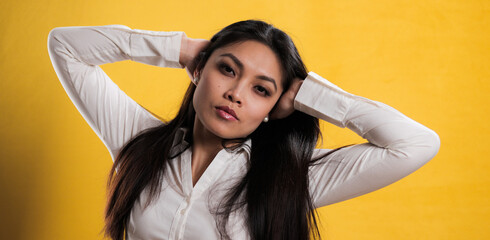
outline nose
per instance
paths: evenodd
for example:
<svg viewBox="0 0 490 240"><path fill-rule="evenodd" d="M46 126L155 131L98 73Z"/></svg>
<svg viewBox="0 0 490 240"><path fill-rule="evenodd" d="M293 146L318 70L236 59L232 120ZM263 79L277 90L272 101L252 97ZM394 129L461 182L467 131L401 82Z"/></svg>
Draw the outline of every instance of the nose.
<svg viewBox="0 0 490 240"><path fill-rule="evenodd" d="M231 87L228 91L225 92L225 96L224 97L232 102L236 103L239 105L241 105L242 104L243 96L242 86L239 84L235 84L235 85Z"/></svg>

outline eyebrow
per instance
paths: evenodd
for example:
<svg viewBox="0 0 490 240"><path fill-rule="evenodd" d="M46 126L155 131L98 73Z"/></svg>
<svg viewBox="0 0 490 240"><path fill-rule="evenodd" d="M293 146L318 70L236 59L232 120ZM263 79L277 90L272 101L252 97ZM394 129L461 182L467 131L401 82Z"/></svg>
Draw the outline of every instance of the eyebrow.
<svg viewBox="0 0 490 240"><path fill-rule="evenodd" d="M230 53L226 53L219 55L223 57L227 57L231 58L240 69L241 70L243 70L244 66L243 64L237 57ZM275 89L277 92L277 88L276 81L272 78L267 76L261 75L257 77L260 79L265 80L273 83Z"/></svg>

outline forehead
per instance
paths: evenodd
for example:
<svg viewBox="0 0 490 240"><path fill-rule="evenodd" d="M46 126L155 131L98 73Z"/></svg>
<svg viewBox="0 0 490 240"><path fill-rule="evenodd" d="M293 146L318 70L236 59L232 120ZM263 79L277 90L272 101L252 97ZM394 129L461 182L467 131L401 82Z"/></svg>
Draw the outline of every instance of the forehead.
<svg viewBox="0 0 490 240"><path fill-rule="evenodd" d="M282 81L282 72L280 60L270 47L257 41L248 40L248 41L240 42L228 45L224 47L215 50L211 56L211 58L217 59L227 58L224 54L231 53L243 63L244 71L256 75L264 75L272 78L278 81L278 85L281 85Z"/></svg>

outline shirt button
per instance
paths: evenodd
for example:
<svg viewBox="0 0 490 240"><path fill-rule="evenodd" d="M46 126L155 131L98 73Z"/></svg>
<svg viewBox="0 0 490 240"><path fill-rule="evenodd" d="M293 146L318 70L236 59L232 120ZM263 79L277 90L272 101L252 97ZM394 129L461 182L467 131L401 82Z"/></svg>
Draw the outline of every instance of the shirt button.
<svg viewBox="0 0 490 240"><path fill-rule="evenodd" d="M181 215L184 215L185 213L185 209L183 209L180 211Z"/></svg>
<svg viewBox="0 0 490 240"><path fill-rule="evenodd" d="M188 203L190 202L190 197L186 197L185 201Z"/></svg>

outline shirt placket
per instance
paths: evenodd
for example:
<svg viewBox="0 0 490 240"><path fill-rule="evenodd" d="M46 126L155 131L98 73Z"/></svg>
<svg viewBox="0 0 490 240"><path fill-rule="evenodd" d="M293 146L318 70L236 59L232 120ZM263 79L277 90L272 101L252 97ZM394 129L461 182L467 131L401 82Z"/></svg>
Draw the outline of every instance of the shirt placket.
<svg viewBox="0 0 490 240"><path fill-rule="evenodd" d="M233 157L233 154L227 153L226 150L221 150L216 156L198 181L194 187L192 183L191 157L190 151L183 155L184 159L183 160L182 174L183 178L184 192L185 196L177 211L175 220L175 229L171 228L171 233L172 239L179 240L184 239L185 229L187 218L192 207L194 200L199 198L209 187L214 180L214 177L222 170L227 158Z"/></svg>
<svg viewBox="0 0 490 240"><path fill-rule="evenodd" d="M188 197L185 197L183 202L180 205L178 209L177 215L178 215L177 223L174 236L176 237L174 239L182 240L184 236L185 224L187 220L188 215L191 208L191 196L186 196Z"/></svg>
<svg viewBox="0 0 490 240"><path fill-rule="evenodd" d="M174 217L170 231L169 238L171 240L175 240L182 239L183 233L185 228L185 224L189 211L191 207L191 195L193 191L192 186L192 173L190 168L191 164L191 154L189 149L181 154L181 171L183 192L184 196L178 208Z"/></svg>

